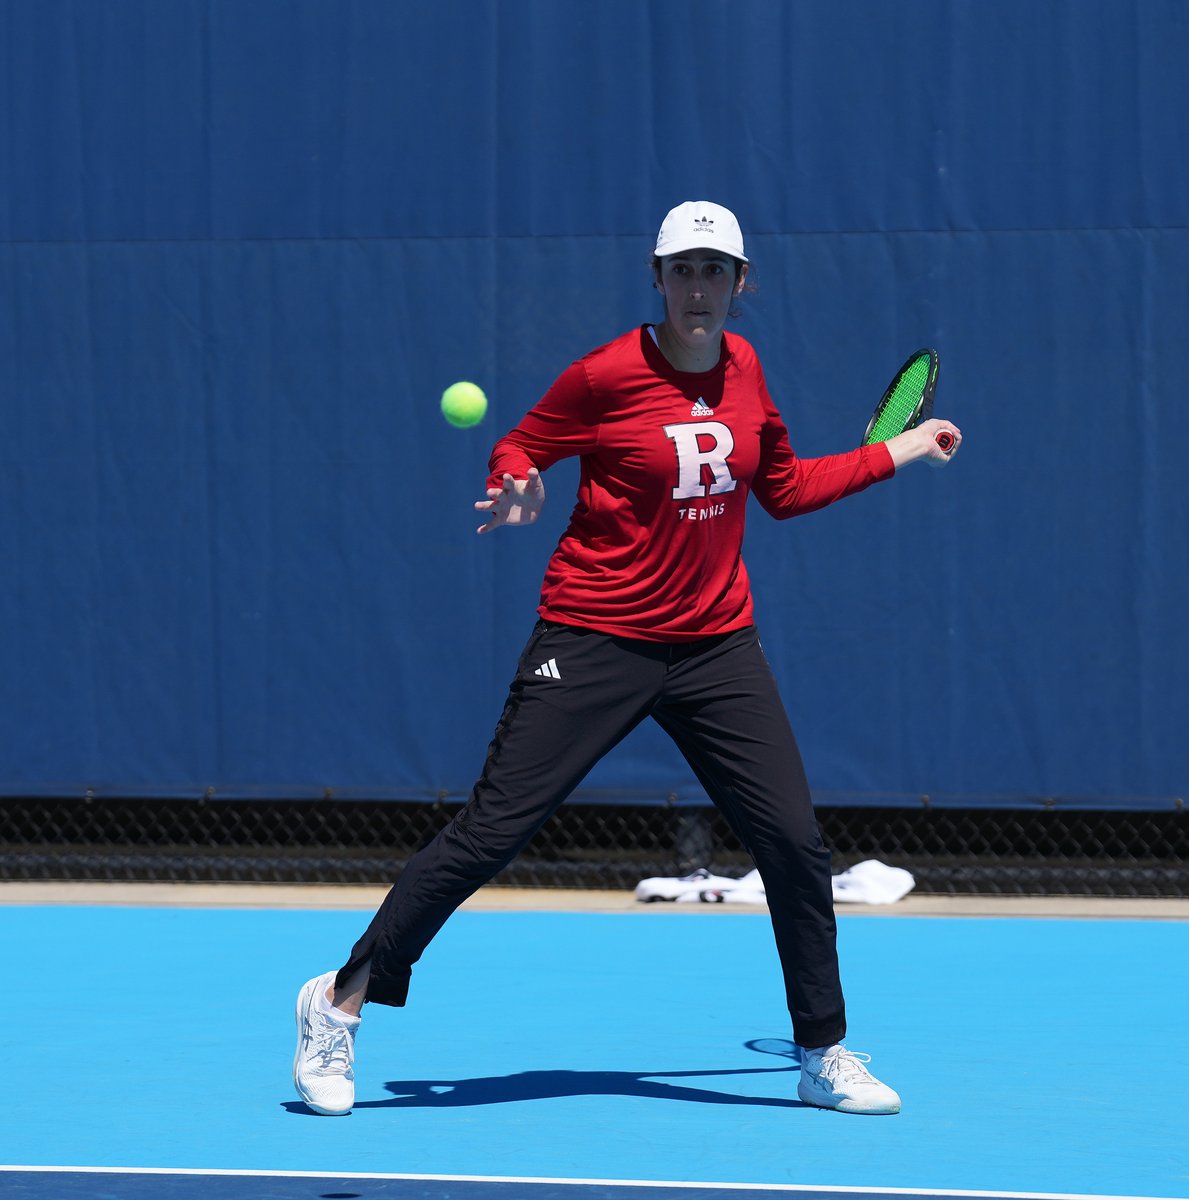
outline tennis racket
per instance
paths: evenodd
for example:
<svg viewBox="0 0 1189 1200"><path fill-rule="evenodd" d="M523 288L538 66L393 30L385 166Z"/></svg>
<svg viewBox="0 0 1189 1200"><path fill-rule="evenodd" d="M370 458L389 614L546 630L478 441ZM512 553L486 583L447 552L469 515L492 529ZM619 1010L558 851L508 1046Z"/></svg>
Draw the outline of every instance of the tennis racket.
<svg viewBox="0 0 1189 1200"><path fill-rule="evenodd" d="M893 378L873 413L865 434L863 444L883 442L915 426L931 417L939 368L939 356L935 350L927 348L917 351L907 359ZM943 430L937 433L935 439L940 448L948 454L953 449L956 439L951 431Z"/></svg>

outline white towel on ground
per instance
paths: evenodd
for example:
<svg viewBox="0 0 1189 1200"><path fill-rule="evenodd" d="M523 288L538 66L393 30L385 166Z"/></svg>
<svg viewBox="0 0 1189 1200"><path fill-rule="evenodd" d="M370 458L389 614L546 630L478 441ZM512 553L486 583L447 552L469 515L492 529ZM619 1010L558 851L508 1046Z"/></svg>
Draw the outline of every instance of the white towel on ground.
<svg viewBox="0 0 1189 1200"><path fill-rule="evenodd" d="M834 900L873 904L895 903L915 887L915 880L910 872L902 868L893 867L876 860L865 860L834 877L832 883Z"/></svg>
<svg viewBox="0 0 1189 1200"><path fill-rule="evenodd" d="M766 892L757 869L738 879L714 875L706 869L699 869L689 875L677 878L657 877L642 880L635 889L636 900L643 902L668 901L682 903L736 903L766 905ZM915 880L909 871L887 865L876 860L865 860L833 877L832 882L833 899L837 902L887 904L896 902L914 888Z"/></svg>

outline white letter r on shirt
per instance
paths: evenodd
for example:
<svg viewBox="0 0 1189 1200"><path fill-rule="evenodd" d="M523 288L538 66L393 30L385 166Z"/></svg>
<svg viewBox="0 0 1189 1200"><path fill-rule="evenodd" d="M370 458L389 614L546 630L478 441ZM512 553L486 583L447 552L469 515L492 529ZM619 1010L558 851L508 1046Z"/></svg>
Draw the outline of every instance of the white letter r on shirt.
<svg viewBox="0 0 1189 1200"><path fill-rule="evenodd" d="M678 485L671 490L673 500L690 499L731 492L737 485L737 480L731 476L727 460L734 447L733 435L725 424L713 420L664 426L664 432L675 444L678 461ZM702 481L702 470L704 466L709 468L714 482L707 487ZM706 440L713 439L713 444L704 450L699 443L699 439Z"/></svg>

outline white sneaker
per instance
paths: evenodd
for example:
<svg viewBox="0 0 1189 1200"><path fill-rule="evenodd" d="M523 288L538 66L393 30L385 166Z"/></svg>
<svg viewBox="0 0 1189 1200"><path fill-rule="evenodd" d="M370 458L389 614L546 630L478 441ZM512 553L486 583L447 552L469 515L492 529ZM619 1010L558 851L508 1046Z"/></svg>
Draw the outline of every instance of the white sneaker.
<svg viewBox="0 0 1189 1200"><path fill-rule="evenodd" d="M863 1065L871 1060L869 1055L852 1052L841 1046L834 1046L825 1054L805 1049L801 1050L801 1070L797 1096L805 1103L849 1113L872 1114L894 1114L901 1112L901 1099L895 1091L872 1076Z"/></svg>
<svg viewBox="0 0 1189 1200"><path fill-rule="evenodd" d="M320 994L324 996L335 980L336 972L330 972L307 982L299 992L296 1007L297 1043L292 1076L298 1095L314 1111L323 1115L346 1115L354 1104L354 1042L359 1020L337 1020L320 1010L317 999Z"/></svg>
<svg viewBox="0 0 1189 1200"><path fill-rule="evenodd" d="M641 880L635 887L635 899L641 903L665 902L699 902L702 898L701 892L716 889L729 889L738 886L740 881L733 878L717 876L704 868L699 868L685 877L653 877Z"/></svg>

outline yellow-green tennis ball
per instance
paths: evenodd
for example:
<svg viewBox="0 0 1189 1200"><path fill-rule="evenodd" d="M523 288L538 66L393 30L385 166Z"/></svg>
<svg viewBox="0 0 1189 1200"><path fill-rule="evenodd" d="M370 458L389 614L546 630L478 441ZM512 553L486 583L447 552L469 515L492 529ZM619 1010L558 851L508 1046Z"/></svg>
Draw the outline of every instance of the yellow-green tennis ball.
<svg viewBox="0 0 1189 1200"><path fill-rule="evenodd" d="M464 381L453 384L444 391L441 400L441 410L446 420L452 425L459 428L469 428L481 422L487 410L487 399L482 389L473 383Z"/></svg>

